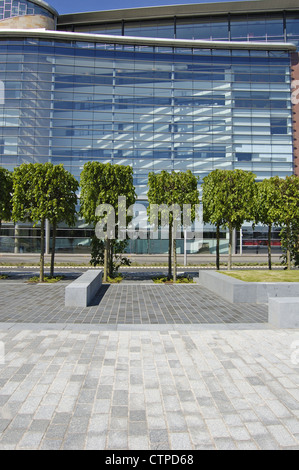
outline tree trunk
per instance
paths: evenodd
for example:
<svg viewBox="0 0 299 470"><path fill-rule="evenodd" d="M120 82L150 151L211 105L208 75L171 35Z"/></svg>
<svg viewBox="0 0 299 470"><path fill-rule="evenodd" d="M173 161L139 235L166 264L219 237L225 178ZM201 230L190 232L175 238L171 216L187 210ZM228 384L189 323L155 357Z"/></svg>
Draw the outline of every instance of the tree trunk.
<svg viewBox="0 0 299 470"><path fill-rule="evenodd" d="M41 242L40 253L40 277L39 281L42 282L44 282L44 261L45 243L45 221L43 218L41 221L41 227L40 229L41 233L40 238Z"/></svg>
<svg viewBox="0 0 299 470"><path fill-rule="evenodd" d="M219 270L220 268L220 228L219 224L217 224L216 229L216 269Z"/></svg>
<svg viewBox="0 0 299 470"><path fill-rule="evenodd" d="M104 248L104 267L103 282L107 282L108 277L109 261L109 257L108 259L109 253L109 241L107 235L106 235L104 243L105 243Z"/></svg>
<svg viewBox="0 0 299 470"><path fill-rule="evenodd" d="M173 226L172 222L169 222L169 245L168 262L168 280L170 280L172 276L172 224Z"/></svg>
<svg viewBox="0 0 299 470"><path fill-rule="evenodd" d="M290 270L291 268L291 256L289 246L287 249L287 269Z"/></svg>
<svg viewBox="0 0 299 470"><path fill-rule="evenodd" d="M52 244L51 257L50 276L50 277L54 277L54 268L55 256L56 242L57 226L56 222L53 223L52 232Z"/></svg>
<svg viewBox="0 0 299 470"><path fill-rule="evenodd" d="M268 227L268 267L270 271L272 268L271 251L271 236L272 224L269 224Z"/></svg>
<svg viewBox="0 0 299 470"><path fill-rule="evenodd" d="M108 250L109 268L109 276L112 277L113 273L113 262L114 250L110 240L108 240Z"/></svg>
<svg viewBox="0 0 299 470"><path fill-rule="evenodd" d="M228 270L230 270L232 266L232 244L233 232L233 228L230 223L229 226L229 245L228 262Z"/></svg>
<svg viewBox="0 0 299 470"><path fill-rule="evenodd" d="M19 225L17 222L14 227L14 253L19 253L20 251L19 231Z"/></svg>
<svg viewBox="0 0 299 470"><path fill-rule="evenodd" d="M289 224L287 227L287 261L287 269L290 270L291 268L291 253L290 249L291 237L291 230Z"/></svg>
<svg viewBox="0 0 299 470"><path fill-rule="evenodd" d="M176 236L177 235L173 234L173 282L176 282L177 278L177 261L176 244Z"/></svg>

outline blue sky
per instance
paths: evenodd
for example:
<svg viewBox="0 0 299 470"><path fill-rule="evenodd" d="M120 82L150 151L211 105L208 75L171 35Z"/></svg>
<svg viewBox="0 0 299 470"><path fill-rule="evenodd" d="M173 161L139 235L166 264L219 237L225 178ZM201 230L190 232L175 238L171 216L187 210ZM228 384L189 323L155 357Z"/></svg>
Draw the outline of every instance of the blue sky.
<svg viewBox="0 0 299 470"><path fill-rule="evenodd" d="M141 7L165 5L183 4L206 3L224 1L228 1L226 0L153 0L110 0L107 2L99 0L87 0L82 3L82 0L46 0L46 2L55 8L59 14L104 10L108 10L117 9Z"/></svg>

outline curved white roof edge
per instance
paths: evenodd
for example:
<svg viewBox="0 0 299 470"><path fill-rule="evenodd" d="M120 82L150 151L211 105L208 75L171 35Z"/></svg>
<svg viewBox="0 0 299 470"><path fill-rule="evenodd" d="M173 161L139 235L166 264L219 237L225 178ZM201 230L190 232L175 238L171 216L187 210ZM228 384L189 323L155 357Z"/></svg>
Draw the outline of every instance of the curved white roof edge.
<svg viewBox="0 0 299 470"><path fill-rule="evenodd" d="M132 45L164 46L201 48L212 49L231 49L274 50L283 50L296 51L296 45L288 42L264 42L242 41L224 41L202 40L173 39L161 38L109 35L74 32L56 31L41 29L0 29L0 36L31 37L38 37L58 39L99 42L100 43L112 43Z"/></svg>

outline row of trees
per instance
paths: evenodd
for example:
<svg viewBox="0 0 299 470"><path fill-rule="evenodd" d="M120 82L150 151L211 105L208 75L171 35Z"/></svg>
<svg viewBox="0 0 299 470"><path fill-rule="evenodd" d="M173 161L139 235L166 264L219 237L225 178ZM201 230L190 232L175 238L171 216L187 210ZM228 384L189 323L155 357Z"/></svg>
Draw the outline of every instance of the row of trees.
<svg viewBox="0 0 299 470"><path fill-rule="evenodd" d="M219 250L220 228L224 226L229 228L229 246L228 269L231 269L232 257L232 235L234 229L239 230L245 221L253 222L253 225L260 223L268 227L268 268L272 268L271 255L271 232L273 226L281 227L280 237L281 235L283 253L287 268L290 269L292 261L298 262L299 213L299 178L294 175L281 178L277 176L256 183L254 173L238 170L217 170L213 171L203 179L202 192L203 215L204 221L215 225L217 242L216 255L216 265L219 270Z"/></svg>
<svg viewBox="0 0 299 470"><path fill-rule="evenodd" d="M41 242L40 259L40 281L44 280L45 225L47 219L52 226L53 231L50 275L54 276L54 264L56 233L57 226L61 222L65 222L70 226L76 224L76 213L77 197L76 193L79 187L77 180L70 173L64 169L63 165L54 165L50 163L23 164L19 167L15 168L12 173L3 168L0 168L0 220L29 221L35 225L39 223L41 234L40 238Z"/></svg>
<svg viewBox="0 0 299 470"><path fill-rule="evenodd" d="M129 166L105 164L97 162L87 162L84 166L80 179L80 185L74 177L60 165L55 166L51 163L39 164L23 164L11 173L1 167L0 176L0 219L18 221L30 221L35 225L39 222L41 233L40 273L40 281L44 281L45 224L46 220L51 223L53 231L50 276L54 276L54 265L56 230L58 223L64 222L71 226L75 224L78 199L76 195L80 187L80 209L78 213L91 225L96 229L98 223L105 217L97 212L97 208L101 205L111 205L117 220L121 208L126 215L123 225L127 227L133 217L126 210L136 202L136 195L133 183L133 169ZM172 278L172 255L174 267L174 279L176 279L176 237L172 234L177 232L178 226L183 222L182 213L184 204L190 204L190 220L195 221L195 205L199 203L199 195L197 187L198 180L190 171L169 173L163 170L160 174L150 173L149 178L149 204L165 205L169 218L169 278ZM104 281L113 274L115 267L124 264L128 264L128 258L117 255L125 250L126 240L119 242L118 238L120 227L116 224L112 239L107 230L104 239L99 240L95 234L92 240L91 264L104 264ZM119 196L126 196L126 207L119 208ZM168 206L176 206L180 212L179 217L172 210L168 211ZM163 218L163 210L159 217L157 229Z"/></svg>
<svg viewBox="0 0 299 470"><path fill-rule="evenodd" d="M0 220L29 221L35 225L40 224L40 282L44 281L45 227L46 219L52 225L52 244L50 276L54 277L54 266L56 231L59 223L64 222L69 226L75 226L77 215L81 215L88 224L96 225L100 218L96 213L97 206L101 204L110 204L118 211L118 195L126 196L128 205L134 204L136 197L133 181L133 171L131 167L118 165L104 164L96 162L88 162L84 166L81 176L80 185L73 175L64 168L62 164L56 165L49 163L23 164L10 172L4 168L0 168ZM94 237L92 241L92 261L95 266L104 260L104 281L113 270L113 259L116 249L124 249L124 243L120 244L107 238L103 241ZM77 194L81 186L80 209L77 210L79 200Z"/></svg>
<svg viewBox="0 0 299 470"><path fill-rule="evenodd" d="M136 195L133 183L133 169L129 166L105 164L97 162L88 162L84 165L79 183L62 165L44 164L23 164L11 173L0 167L0 220L27 221L40 224L41 232L40 281L44 279L45 221L50 221L53 230L51 266L51 276L54 276L54 264L56 229L59 222L65 222L70 226L75 225L78 201L77 194L81 188L79 214L95 228L105 215L97 213L97 207L102 204L112 205L117 219L119 212L119 196L125 196L127 208L135 203ZM218 270L220 265L219 243L221 226L229 229L229 253L228 270L232 263L232 235L234 229L240 229L245 220L268 226L268 247L269 269L271 269L271 230L274 224L281 227L282 242L288 269L298 253L299 215L299 178L295 175L284 178L275 177L256 183L254 173L239 170L215 170L203 179L202 190L203 217L205 222L216 225L217 248L216 253L216 263ZM176 279L176 239L174 235L183 223L183 206L189 205L189 221L194 222L196 215L195 207L199 203L198 178L189 171L183 172L172 172L150 173L148 181L148 198L150 206L156 204L161 208L164 204L168 217L169 237L168 277L172 278L172 258L173 260L173 278ZM104 263L104 281L114 270L116 253L123 252L127 241L117 241L121 228L116 225L113 240L108 231L101 241L95 235L92 241L92 262L95 265ZM156 229L163 224L163 209L159 215ZM133 217L126 212L126 227ZM121 258L119 264L128 262L127 258ZM150 223L154 222L149 208Z"/></svg>

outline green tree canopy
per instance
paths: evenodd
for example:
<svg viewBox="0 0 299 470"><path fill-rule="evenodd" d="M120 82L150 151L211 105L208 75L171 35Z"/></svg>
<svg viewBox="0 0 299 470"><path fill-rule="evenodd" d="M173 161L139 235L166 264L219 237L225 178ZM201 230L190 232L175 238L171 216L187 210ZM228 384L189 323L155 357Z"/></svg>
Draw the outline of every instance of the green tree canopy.
<svg viewBox="0 0 299 470"><path fill-rule="evenodd" d="M51 165L47 165L47 174L50 175L49 181L48 192L51 203L49 205L47 218L52 225L53 229L51 260L50 276L54 277L54 262L56 242L56 231L59 223L64 222L69 226L74 226L76 223L76 208L78 200L77 194L76 194L79 188L79 184L75 177L70 172L66 170L62 164L56 165Z"/></svg>
<svg viewBox="0 0 299 470"><path fill-rule="evenodd" d="M256 191L254 208L255 216L254 218L256 223L260 223L268 227L268 265L269 269L272 269L271 254L271 236L272 226L276 224L280 217L281 204L282 204L280 187L281 181L277 175L268 179L264 179L263 181L256 183Z"/></svg>
<svg viewBox="0 0 299 470"><path fill-rule="evenodd" d="M81 173L80 182L81 189L80 200L81 204L80 213L88 224L93 224L94 226L103 219L103 215L97 215L97 207L104 204L112 206L114 210L115 222L118 220L120 213L126 211L128 207L134 204L136 200L135 188L133 184L133 170L130 166L120 165L105 164L98 162L86 162ZM104 281L107 281L107 277L112 274L111 270L113 265L111 261L113 257L113 253L110 234L107 232L105 237L104 266ZM119 206L119 197L123 195L126 199L126 208L122 202ZM115 236L118 237L118 227L116 227ZM130 220L126 217L126 223Z"/></svg>
<svg viewBox="0 0 299 470"><path fill-rule="evenodd" d="M220 270L220 227L225 224L225 209L222 187L223 175L222 170L217 169L210 172L207 176L203 178L202 191L203 217L204 223L210 223L216 226L216 268Z"/></svg>
<svg viewBox="0 0 299 470"><path fill-rule="evenodd" d="M14 221L30 221L34 224L40 223L41 231L40 277L41 282L44 278L44 259L45 237L45 221L47 219L56 226L58 222L64 221L68 224L74 224L75 220L75 211L77 199L75 192L78 188L78 183L71 174L64 170L63 165L54 166L53 163L47 163L23 164L15 169L13 173L13 204L12 217Z"/></svg>
<svg viewBox="0 0 299 470"><path fill-rule="evenodd" d="M279 213L278 223L282 226L281 237L282 235L282 246L286 253L287 268L291 269L291 253L297 254L295 253L298 252L298 238L297 238L299 222L299 177L295 175L292 175L280 180L280 197L281 205ZM294 239L297 239L296 245L294 247Z"/></svg>
<svg viewBox="0 0 299 470"><path fill-rule="evenodd" d="M176 277L176 227L173 220L177 217L175 206L180 210L179 218L180 228L183 223L184 205L190 205L189 217L191 222L195 221L196 213L196 205L199 204L198 178L189 170L185 172L168 172L164 170L158 174L153 172L149 173L148 182L148 194L150 222L159 225L163 225L163 210L160 211L158 219L153 220L151 206L156 205L161 206L166 205L165 212L167 212L167 224L169 228L169 245L168 268L168 277L171 278L172 252L172 246L173 244L174 266L174 281ZM172 206L172 210L168 211Z"/></svg>
<svg viewBox="0 0 299 470"><path fill-rule="evenodd" d="M228 268L231 269L232 259L232 238L234 229L239 230L245 221L252 221L254 216L253 208L254 204L256 188L255 181L255 176L252 172L248 172L240 169L234 170L215 170L215 175L208 180L207 188L205 198L206 210L204 207L204 220L216 224L221 224L228 227L229 231L229 245ZM211 202L207 202L210 196Z"/></svg>

